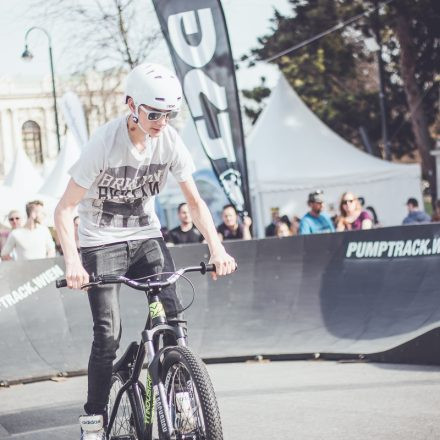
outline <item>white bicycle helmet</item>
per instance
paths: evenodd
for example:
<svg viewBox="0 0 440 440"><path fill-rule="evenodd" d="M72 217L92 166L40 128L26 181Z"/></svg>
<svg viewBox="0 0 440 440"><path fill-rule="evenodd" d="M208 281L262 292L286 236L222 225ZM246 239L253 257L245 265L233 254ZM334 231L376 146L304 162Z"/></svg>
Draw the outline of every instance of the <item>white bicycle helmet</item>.
<svg viewBox="0 0 440 440"><path fill-rule="evenodd" d="M176 75L161 65L149 63L137 65L128 75L126 80L125 97L127 103L128 97L132 98L137 109L142 104L161 110L179 110L182 102L182 90L181 85Z"/></svg>

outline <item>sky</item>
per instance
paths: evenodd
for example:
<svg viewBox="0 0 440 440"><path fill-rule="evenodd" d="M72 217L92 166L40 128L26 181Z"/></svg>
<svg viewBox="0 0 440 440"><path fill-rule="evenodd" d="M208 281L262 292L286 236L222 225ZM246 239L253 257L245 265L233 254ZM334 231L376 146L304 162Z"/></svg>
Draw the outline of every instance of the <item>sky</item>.
<svg viewBox="0 0 440 440"><path fill-rule="evenodd" d="M47 39L42 33L35 31L30 34L30 48L35 58L30 62L25 62L20 58L24 48L24 37L27 30L37 24L42 25L51 34L55 69L56 73L63 74L64 64L60 59L65 55L64 50L70 36L62 32L63 27L61 22L54 29L50 23L36 23L32 16L38 12L29 8L34 0L18 0L14 2L7 0L0 0L0 51L1 55L0 76L6 75L15 76L45 76L50 74ZM234 58L238 59L253 47L257 46L257 38L268 33L270 26L270 19L273 15L274 6L282 13L289 14L291 10L288 0L223 0L222 3L226 18ZM237 75L238 89L249 88L258 85L260 76L266 76L268 86L274 86L279 75L276 67L260 63L257 67L249 68L243 65ZM164 43L163 49L158 50L168 51ZM154 56L160 57L160 53Z"/></svg>

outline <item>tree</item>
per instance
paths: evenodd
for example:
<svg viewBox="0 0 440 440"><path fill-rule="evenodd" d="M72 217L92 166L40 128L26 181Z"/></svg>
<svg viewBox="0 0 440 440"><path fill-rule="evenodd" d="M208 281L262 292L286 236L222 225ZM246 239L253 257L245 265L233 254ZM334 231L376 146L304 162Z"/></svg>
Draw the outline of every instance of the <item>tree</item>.
<svg viewBox="0 0 440 440"><path fill-rule="evenodd" d="M434 103L428 100L424 101L422 90L429 91L433 89L436 74L440 65L440 57L438 53L438 49L440 42L440 33L438 29L438 23L440 23L440 7L438 2L423 0L416 2L410 2L403 0L393 8L391 12L393 20L391 25L394 31L400 47L399 55L400 73L410 113L411 124L416 144L421 156L423 174L430 184L432 200L437 200L436 175L435 161L430 152L435 146L429 130L429 124L434 122L436 112ZM433 111L427 113L426 109L430 107Z"/></svg>
<svg viewBox="0 0 440 440"><path fill-rule="evenodd" d="M389 110L388 119L393 156L398 158L418 148L423 159L423 175L433 183L432 162L428 153L433 144L429 139L429 127L433 122L438 111L434 93L429 93L433 88L434 78L439 66L439 40L440 3L435 0L398 0L380 9L380 34L383 42L385 69L385 90ZM378 97L377 64L372 52L365 47L364 40L373 35L373 17L366 16L351 25L330 34L298 50L275 59L274 61L304 101L322 120L343 137L360 146L358 127L362 125L366 128L373 142L381 141L379 102ZM252 50L250 56L257 62L271 57L373 6L374 2L340 0L332 2L321 0L308 1L290 0L292 7L292 16L285 16L274 10L271 33L258 39L259 46ZM403 23L402 14L410 19ZM423 129L423 113L426 123Z"/></svg>
<svg viewBox="0 0 440 440"><path fill-rule="evenodd" d="M64 35L69 37L65 40L67 42L63 55L71 60L70 64L73 72L83 72L90 69L103 70L126 68L130 69L144 60L155 46L162 34L152 19L153 8L140 0L36 0L32 10L38 11L34 18L51 22L56 29L62 26Z"/></svg>
<svg viewBox="0 0 440 440"><path fill-rule="evenodd" d="M127 70L144 61L156 46L162 34L151 17L155 15L151 7L140 0L35 0L33 10L33 19L52 25L55 31L61 27L65 38L60 41L65 45L60 62L64 62L71 73L70 78L65 78L59 90L68 88L76 92L83 102L89 129L109 119L119 113L123 102L121 96L122 81Z"/></svg>

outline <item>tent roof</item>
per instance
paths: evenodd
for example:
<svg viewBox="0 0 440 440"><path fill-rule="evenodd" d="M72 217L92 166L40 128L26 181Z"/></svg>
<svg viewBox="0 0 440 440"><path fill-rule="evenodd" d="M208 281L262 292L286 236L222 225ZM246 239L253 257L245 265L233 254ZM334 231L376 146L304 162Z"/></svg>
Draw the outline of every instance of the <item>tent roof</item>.
<svg viewBox="0 0 440 440"><path fill-rule="evenodd" d="M67 184L70 178L68 171L73 164L77 161L80 156L81 151L73 133L69 130L66 135L65 142L58 156L55 164L51 172L39 190L42 195L46 195L55 198L60 198L64 192L67 186Z"/></svg>
<svg viewBox="0 0 440 440"><path fill-rule="evenodd" d="M24 194L24 195L34 193L36 188L40 187L43 181L42 177L40 175L25 152L21 147L18 146L12 166L5 178L3 184L7 187L13 188L16 192Z"/></svg>
<svg viewBox="0 0 440 440"><path fill-rule="evenodd" d="M247 155L251 172L257 182L276 185L298 183L305 184L310 181L325 179L331 181L353 181L393 177L402 174L420 176L420 167L416 165L407 165L391 163L365 153L346 141L324 124L304 103L288 83L282 74L278 83L248 139Z"/></svg>

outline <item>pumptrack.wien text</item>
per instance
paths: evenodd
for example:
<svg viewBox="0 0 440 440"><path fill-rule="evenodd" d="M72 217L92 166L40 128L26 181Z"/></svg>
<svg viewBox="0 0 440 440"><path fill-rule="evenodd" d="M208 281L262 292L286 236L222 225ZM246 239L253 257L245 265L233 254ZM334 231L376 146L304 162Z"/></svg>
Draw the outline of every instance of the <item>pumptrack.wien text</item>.
<svg viewBox="0 0 440 440"><path fill-rule="evenodd" d="M440 237L436 238L432 238L407 240L383 241L364 241L348 242L345 255L346 258L385 258L408 257L421 256L436 255L440 254Z"/></svg>

